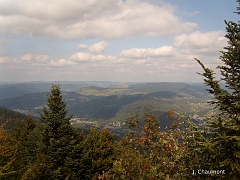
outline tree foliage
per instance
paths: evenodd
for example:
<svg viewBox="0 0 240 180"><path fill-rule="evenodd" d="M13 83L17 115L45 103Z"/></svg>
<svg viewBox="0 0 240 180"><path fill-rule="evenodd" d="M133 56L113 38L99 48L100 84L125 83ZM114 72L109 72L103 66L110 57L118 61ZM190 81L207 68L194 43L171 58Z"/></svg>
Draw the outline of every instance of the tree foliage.
<svg viewBox="0 0 240 180"><path fill-rule="evenodd" d="M228 46L224 48L224 51L221 51L222 55L220 56L220 60L225 64L221 66L217 66L221 73L222 77L219 81L214 76L214 71L210 69L205 67L201 61L196 59L197 61L202 67L204 71L201 75L205 77L204 81L206 85L210 87L209 92L214 96L214 100L210 102L220 110L220 114L213 116L209 119L208 124L212 131L207 139L207 143L203 144L205 149L203 147L203 153L206 154L206 159L209 163L208 166L212 169L225 169L228 178L230 177L235 178L240 175L240 25L233 22L226 22L225 20L227 33L225 37L228 39ZM222 81L225 85L225 89L222 88L220 84Z"/></svg>
<svg viewBox="0 0 240 180"><path fill-rule="evenodd" d="M82 159L84 160L84 164L85 170L83 174L85 175L84 179L98 179L98 176L103 173L101 172L107 171L112 168L113 162L116 158L115 157L115 149L114 144L115 144L113 140L114 134L107 130L108 129L103 129L100 131L96 128L91 128L89 133L84 140L83 143L84 148L83 153Z"/></svg>
<svg viewBox="0 0 240 180"><path fill-rule="evenodd" d="M19 121L16 126L12 134L12 137L14 141L17 146L16 157L16 159L13 165L14 168L17 173L17 175L13 177L15 178L13 179L21 179L22 177L30 166L35 162L35 159L38 147L37 146L38 137L37 136L36 131L34 131L37 124L32 117L33 116L28 116L26 120L24 121Z"/></svg>
<svg viewBox="0 0 240 180"><path fill-rule="evenodd" d="M114 162L113 167L109 172L103 174L98 178L107 179L140 179L138 180L149 179L197 179L192 173L192 169L197 169L201 161L196 153L196 149L199 140L203 139L200 132L193 123L175 112L171 111L168 114L172 123L171 128L166 128L165 131L161 131L158 117L150 110L145 112L142 118L138 112L127 120L131 128L129 135L121 140L118 144L121 149L120 154L116 161ZM140 125L142 120L144 121L143 126Z"/></svg>
<svg viewBox="0 0 240 180"><path fill-rule="evenodd" d="M73 149L74 143L78 140L77 135L75 131L71 126L69 121L72 116L67 117L66 103L64 101L60 89L60 85L56 84L52 84L51 92L48 94L47 105L43 107L43 112L41 115L41 125L40 129L41 133L41 144L39 157L44 157L43 160L40 164L40 173L43 178L54 179L64 179L69 176L71 172L66 165L66 162L68 158L68 153Z"/></svg>
<svg viewBox="0 0 240 180"><path fill-rule="evenodd" d="M4 124L0 126L0 179L9 179L11 176L16 174L16 172L12 167L16 159L16 157L17 145L15 144L14 143L12 138L8 132L4 129L5 124Z"/></svg>
<svg viewBox="0 0 240 180"><path fill-rule="evenodd" d="M240 15L240 4L240 0L237 0L237 1L239 4L239 6L237 8L237 12L234 12ZM240 22L240 21L239 20L239 22Z"/></svg>
<svg viewBox="0 0 240 180"><path fill-rule="evenodd" d="M214 71L206 67L200 60L195 59L205 71L199 75L204 76L204 80L209 92L214 98L211 102L219 113L208 118L208 126L210 131L205 134L189 119L174 111L169 111L168 116L172 124L163 131L160 128L160 123L159 118L155 115L151 109L146 111L142 116L138 112L126 120L129 127L129 133L119 141L114 141L114 134L106 129L91 128L89 133L85 135L83 132L77 132L70 124L71 115L69 116L66 108L66 104L63 99L59 84L53 84L48 97L46 106L43 107L40 123L36 123L30 115L25 121L18 122L12 134L6 130L7 119L15 114L0 107L1 114L8 114L0 116L0 121L5 123L0 126L0 179L5 179L9 180L14 179L28 180L35 179L73 180L78 179L92 180L101 179L131 180L154 179L238 179L240 174L240 24L225 21L226 25L228 44L221 53L220 60L225 64L217 67L221 71L222 78L218 81L214 76ZM226 174L197 175L194 171L198 169L213 170L224 170ZM236 14L240 14L240 10L238 6ZM225 88L222 87L221 83L225 84ZM240 4L240 0L236 1Z"/></svg>
<svg viewBox="0 0 240 180"><path fill-rule="evenodd" d="M0 106L0 125L6 123L4 127L6 127L4 128L10 132L13 132L15 126L17 121L26 120L27 116L21 113L13 111L14 110L10 110Z"/></svg>

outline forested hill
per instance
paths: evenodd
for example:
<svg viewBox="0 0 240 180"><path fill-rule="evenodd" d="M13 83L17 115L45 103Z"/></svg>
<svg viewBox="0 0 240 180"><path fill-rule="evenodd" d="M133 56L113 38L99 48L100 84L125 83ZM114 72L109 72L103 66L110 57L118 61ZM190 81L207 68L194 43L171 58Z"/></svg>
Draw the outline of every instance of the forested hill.
<svg viewBox="0 0 240 180"><path fill-rule="evenodd" d="M48 82L41 81L37 82L29 82L13 84L0 84L0 100L8 98L11 98L20 96L31 93L48 92L53 83L57 83L55 82ZM61 90L66 91L70 91L84 87L88 87L93 85L97 86L102 87L108 86L114 84L114 83L102 81L97 82L93 81L85 82L86 81L75 82L68 81L64 82L59 82L61 85Z"/></svg>
<svg viewBox="0 0 240 180"><path fill-rule="evenodd" d="M6 129L10 131L12 131L16 123L16 121L26 120L27 118L27 116L21 113L10 110L6 108L0 106L0 125L4 124L6 121L7 125L6 123Z"/></svg>
<svg viewBox="0 0 240 180"><path fill-rule="evenodd" d="M109 87L91 86L85 87L71 91L63 91L63 96L67 104L68 112L76 117L80 118L112 120L113 121L125 121L130 112L136 111L136 107L143 107L151 105L155 107L154 111L162 112L166 113L170 108L184 112L191 110L193 110L194 115L200 109L194 107L199 105L199 103L205 103L209 98L207 92L203 86L191 85L183 83L171 83L163 82L161 83L145 83L132 85L128 84L122 84L107 86ZM18 109L36 116L42 111L42 108L47 98L47 92L39 92L37 93L32 93L10 98L0 99L0 105L1 105L10 109Z"/></svg>

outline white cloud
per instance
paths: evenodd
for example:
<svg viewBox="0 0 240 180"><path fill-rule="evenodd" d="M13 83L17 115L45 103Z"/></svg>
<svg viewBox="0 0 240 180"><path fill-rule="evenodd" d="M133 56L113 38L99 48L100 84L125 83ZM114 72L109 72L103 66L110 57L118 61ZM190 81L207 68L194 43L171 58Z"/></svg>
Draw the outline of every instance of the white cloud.
<svg viewBox="0 0 240 180"><path fill-rule="evenodd" d="M72 61L70 61L63 59L60 59L56 60L52 60L50 63L51 66L61 66L72 65L76 64Z"/></svg>
<svg viewBox="0 0 240 180"><path fill-rule="evenodd" d="M111 0L99 1L95 0L83 1L74 0L62 1L51 0L33 1L25 0L19 1L15 0L11 1L7 0L2 0L0 3L0 21L1 31L8 33L12 33L20 35L28 33L33 37L43 37L59 39L69 39L100 38L109 39L148 35L153 36L164 36L191 31L198 26L194 23L183 21L175 15L175 9L172 5L164 3L152 3L147 1L135 0L127 0L123 2L122 0Z"/></svg>
<svg viewBox="0 0 240 180"><path fill-rule="evenodd" d="M32 58L35 56L32 54L24 54L21 58L21 60L25 61L29 61L33 59Z"/></svg>
<svg viewBox="0 0 240 180"><path fill-rule="evenodd" d="M179 67L182 68L186 68L186 69L190 68L194 68L195 65L193 64L180 64Z"/></svg>
<svg viewBox="0 0 240 180"><path fill-rule="evenodd" d="M0 63L4 63L9 62L9 58L7 57L0 57Z"/></svg>
<svg viewBox="0 0 240 180"><path fill-rule="evenodd" d="M61 75L63 78L68 77L76 78L76 76L91 77L93 81L95 79L113 80L146 80L165 80L162 78L169 78L176 80L179 78L198 78L197 72L201 72L201 68L193 58L199 58L208 68L213 68L220 64L219 56L219 52L226 44L226 40L222 31L215 31L203 33L197 31L192 33L179 35L173 39L172 45L153 48L132 48L123 50L118 54L111 56L103 55L103 51L109 43L104 41L91 45L79 44L78 49L88 48L89 52L80 52L74 53L66 57L56 57L38 53L27 53L14 58L0 57L0 61L1 65L0 70L15 72L16 68L24 74L35 71L40 73L42 78L45 74L55 78L53 72Z"/></svg>
<svg viewBox="0 0 240 180"><path fill-rule="evenodd" d="M77 47L77 49L86 49L90 46L83 44L79 44Z"/></svg>
<svg viewBox="0 0 240 180"><path fill-rule="evenodd" d="M225 33L222 31L215 31L203 33L197 31L190 34L183 34L175 37L173 41L173 46L177 48L182 49L183 53L190 54L211 54L216 55L216 53L218 54L220 50L222 50L227 44L226 38L224 38Z"/></svg>
<svg viewBox="0 0 240 180"><path fill-rule="evenodd" d="M39 62L47 62L47 61L49 58L49 56L47 55L37 55L35 58L36 61Z"/></svg>
<svg viewBox="0 0 240 180"><path fill-rule="evenodd" d="M49 56L47 55L35 53L25 53L27 54L23 54L20 58L15 58L15 61L19 63L33 63L31 64L38 63L44 63L48 62L49 58Z"/></svg>
<svg viewBox="0 0 240 180"><path fill-rule="evenodd" d="M104 41L94 44L91 46L89 48L90 51L95 53L99 53L104 51L105 49L110 43Z"/></svg>
<svg viewBox="0 0 240 180"><path fill-rule="evenodd" d="M97 55L93 55L88 53L81 52L77 52L79 53L76 53L70 56L69 60L76 62L92 63L95 62L108 61L112 61L116 59L112 56Z"/></svg>
<svg viewBox="0 0 240 180"><path fill-rule="evenodd" d="M175 53L174 48L171 46L161 46L163 47L155 48L149 48L145 49L133 48L128 50L124 50L120 53L120 57L138 58L158 57L169 57L174 55Z"/></svg>
<svg viewBox="0 0 240 180"><path fill-rule="evenodd" d="M219 59L220 52L226 44L226 38L224 38L224 32L220 31L215 31L203 33L197 31L189 34L183 34L175 37L172 43L172 46L163 46L156 48L134 48L122 51L117 57L125 58L125 64L127 68L131 64L134 72L150 74L157 74L161 73L165 74L172 74L171 76L175 75L176 77L183 76L187 78L187 74L191 74L194 76L197 72L201 71L201 68L193 58L198 58L202 60L207 67L214 69L218 65L222 63ZM188 69L188 72L185 71Z"/></svg>
<svg viewBox="0 0 240 180"><path fill-rule="evenodd" d="M79 44L77 47L77 49L87 49L91 52L96 53L100 53L104 51L106 47L111 43L108 42L103 41L96 43L90 46L88 45L83 44Z"/></svg>
<svg viewBox="0 0 240 180"><path fill-rule="evenodd" d="M71 58L68 59L75 61L85 61L85 62L89 61L92 57L92 55L88 53L87 53L80 52L76 53L69 57Z"/></svg>

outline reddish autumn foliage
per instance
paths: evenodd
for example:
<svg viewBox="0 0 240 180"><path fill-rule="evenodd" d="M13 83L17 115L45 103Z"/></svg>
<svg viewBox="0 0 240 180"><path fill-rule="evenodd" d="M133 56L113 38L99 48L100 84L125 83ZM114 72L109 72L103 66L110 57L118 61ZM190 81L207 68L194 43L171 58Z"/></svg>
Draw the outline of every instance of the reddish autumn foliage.
<svg viewBox="0 0 240 180"><path fill-rule="evenodd" d="M174 111L169 111L167 114L169 118L173 118L175 114L174 115Z"/></svg>
<svg viewBox="0 0 240 180"><path fill-rule="evenodd" d="M182 144L186 144L187 137L190 137L186 128L189 128L182 125L181 121L177 118L177 114L174 112L170 112L169 116L174 117L174 119L171 127L165 130L164 132L160 130L159 119L151 112L144 113L143 120L144 122L143 127L139 127L139 124L134 122L135 121L139 122L139 114L135 117L130 118L129 121L135 125L136 130L130 131L130 135L126 137L126 144L124 144L123 151L127 152L130 156L121 156L114 164L113 168L111 172L105 174L111 175L115 177L120 177L120 179L132 179L133 176L136 179L150 179L167 179L165 178L173 179L175 178L180 179L184 179L188 178L192 175L190 171L187 170L191 167L197 164L197 160L191 164L193 160L191 154L191 150L186 146L183 147ZM189 150L190 154L185 150ZM185 162L188 161L188 164Z"/></svg>

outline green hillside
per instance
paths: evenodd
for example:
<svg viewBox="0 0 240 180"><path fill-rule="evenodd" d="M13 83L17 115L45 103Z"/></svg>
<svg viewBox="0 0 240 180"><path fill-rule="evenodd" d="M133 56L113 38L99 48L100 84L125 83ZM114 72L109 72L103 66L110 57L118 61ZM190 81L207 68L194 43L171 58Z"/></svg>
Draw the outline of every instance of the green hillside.
<svg viewBox="0 0 240 180"><path fill-rule="evenodd" d="M16 121L22 120L26 120L27 116L21 113L10 110L6 108L0 106L0 125L3 125L1 124L6 123L6 129L10 131L12 131L16 123Z"/></svg>
<svg viewBox="0 0 240 180"><path fill-rule="evenodd" d="M143 108L151 106L153 111L160 117L162 118L163 124L167 124L166 112L170 110L185 112L189 115L195 115L202 116L210 113L211 111L208 106L207 101L211 98L207 93L204 87L194 85L190 85L182 83L167 83L149 83L130 85L123 84L117 85L113 85L106 87L101 87L95 86L85 87L72 91L63 91L63 97L67 104L67 107L69 114L73 114L75 118L84 118L90 121L96 121L102 124L109 122L124 122L129 116L131 112L136 112L138 106L140 107L139 111L144 112ZM47 92L42 92L40 93L32 93L6 99L0 100L0 105L12 109L20 109L26 114L32 114L36 115L42 112L42 108L46 101L47 97Z"/></svg>
<svg viewBox="0 0 240 180"><path fill-rule="evenodd" d="M146 83L130 85L126 84L122 84L112 85L108 87L101 87L95 86L85 87L75 90L76 93L87 95L101 96L118 95L125 95L140 94L144 94L163 91L173 91L171 92L183 91L187 93L195 93L194 96L198 94L198 95L202 94L207 95L207 93L203 84L190 85L185 83L177 83L162 82L158 83Z"/></svg>
<svg viewBox="0 0 240 180"><path fill-rule="evenodd" d="M0 84L0 100L8 98L16 97L27 94L31 93L48 92L54 82L45 82L39 81L41 82L30 82L26 83L10 84ZM68 82L58 82L61 83L61 89L64 91L72 91L80 88L87 87L95 85L95 86L104 87L114 84L115 83L101 81L99 82L94 82L96 81L90 82L85 81L81 82L70 82L66 81Z"/></svg>

